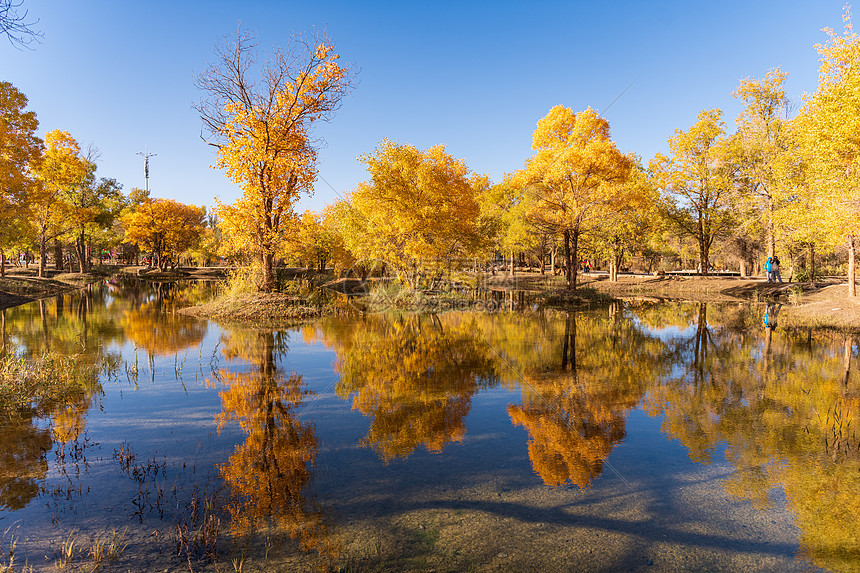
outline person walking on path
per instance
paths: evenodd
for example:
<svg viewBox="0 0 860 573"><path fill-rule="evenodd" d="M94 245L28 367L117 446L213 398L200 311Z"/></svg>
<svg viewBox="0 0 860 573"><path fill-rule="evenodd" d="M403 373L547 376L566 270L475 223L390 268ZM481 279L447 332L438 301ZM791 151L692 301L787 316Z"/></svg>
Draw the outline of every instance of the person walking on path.
<svg viewBox="0 0 860 573"><path fill-rule="evenodd" d="M772 279L775 284L778 280L780 284L783 283L780 272L780 262L777 256L774 255L771 262L771 270L770 274Z"/></svg>
<svg viewBox="0 0 860 573"><path fill-rule="evenodd" d="M764 266L766 272L767 282L769 283L773 281L772 268L773 258L769 256Z"/></svg>

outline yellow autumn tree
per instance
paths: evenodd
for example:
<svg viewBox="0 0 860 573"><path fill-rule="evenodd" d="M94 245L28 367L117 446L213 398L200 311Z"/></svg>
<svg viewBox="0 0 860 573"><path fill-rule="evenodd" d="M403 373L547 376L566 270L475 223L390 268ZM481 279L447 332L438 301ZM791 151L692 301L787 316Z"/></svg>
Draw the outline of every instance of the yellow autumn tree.
<svg viewBox="0 0 860 573"><path fill-rule="evenodd" d="M540 227L562 234L568 289L576 289L576 265L579 237L594 228L608 212L615 210L619 200L611 186L628 179L632 164L631 159L620 152L610 138L609 123L590 108L575 115L569 108L560 105L552 108L547 115L538 122L531 144L536 153L526 161L525 168L513 175L513 182L526 190L525 199L529 203L528 218Z"/></svg>
<svg viewBox="0 0 860 573"><path fill-rule="evenodd" d="M486 250L486 234L482 226L478 197L490 185L487 176L470 173L465 162L449 155L440 144L423 152L408 144L399 144L385 140L372 154L360 157L371 175L370 181L362 184L349 196L353 212L349 214L346 245L357 259L379 259L394 268L402 278L415 288L423 275L436 280L454 259L473 256Z"/></svg>
<svg viewBox="0 0 860 573"><path fill-rule="evenodd" d="M771 70L760 80L750 78L743 80L732 95L745 103L745 108L736 120L738 130L735 138L738 168L736 175L739 208L745 214L741 222L744 227L763 227L767 256L773 256L775 251L776 233L773 214L778 205L777 200L781 183L779 163L787 148L787 133L785 115L789 104L784 87L788 74L776 68Z"/></svg>
<svg viewBox="0 0 860 573"><path fill-rule="evenodd" d="M657 154L650 164L655 177L655 183L667 199L666 215L683 234L693 237L698 245L700 274L708 276L710 264L710 250L715 239L729 228L732 221L728 207L732 185L732 163L726 160L725 127L720 109L700 111L698 120L688 131L676 130L674 137L668 140L671 156Z"/></svg>
<svg viewBox="0 0 860 573"><path fill-rule="evenodd" d="M860 37L853 30L850 9L846 7L843 18L845 25L844 34L840 37L828 28L829 43L815 46L821 56L818 89L804 104L797 119L797 132L811 175L808 179L810 191L814 198L818 234L825 233L838 240L847 240L849 256L848 283L849 296L857 296L855 262L856 239L860 233L860 180L857 175L860 168L860 109L856 104L860 90Z"/></svg>
<svg viewBox="0 0 860 573"><path fill-rule="evenodd" d="M193 205L188 205L169 199L147 199L130 213L125 215L122 219L127 241L138 245L142 250L152 253L154 261L160 270L164 270L168 264L176 264L180 255L195 244L204 229L204 211Z"/></svg>
<svg viewBox="0 0 860 573"><path fill-rule="evenodd" d="M79 193L81 189L92 184L95 171L95 164L82 154L80 145L67 131L53 130L46 134L45 141L46 147L42 158L34 170L37 177L37 183L31 196L30 204L33 211L33 223L36 227L40 253L39 276L44 276L48 241L62 235L71 228L70 205L66 200L68 196Z"/></svg>
<svg viewBox="0 0 860 573"><path fill-rule="evenodd" d="M217 167L242 188L242 195L233 205L225 206L216 200L224 234L232 237L235 243L247 246L261 265L262 274L261 291L271 291L274 287L274 264L276 255L284 242L295 203L302 194L311 194L316 176L316 143L310 135L313 122L329 120L351 88L350 70L337 62L339 58L328 41L320 38L293 38L286 51L275 50L273 58L264 64L259 84L254 81L256 45L249 35L240 33L234 43L216 51L217 62L197 78L197 85L209 97L196 106L211 137L210 144L217 148Z"/></svg>
<svg viewBox="0 0 860 573"><path fill-rule="evenodd" d="M5 276L5 246L16 239L23 220L27 218L28 197L32 190L31 165L40 158L42 143L35 135L38 124L35 112L25 110L27 103L27 97L10 83L0 81L0 276Z"/></svg>

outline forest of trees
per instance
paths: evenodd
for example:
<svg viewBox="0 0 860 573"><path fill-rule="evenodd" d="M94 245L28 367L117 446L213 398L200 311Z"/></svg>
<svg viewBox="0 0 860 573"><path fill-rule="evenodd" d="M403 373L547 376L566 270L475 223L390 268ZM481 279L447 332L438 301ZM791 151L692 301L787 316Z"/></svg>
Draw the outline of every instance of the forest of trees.
<svg viewBox="0 0 860 573"><path fill-rule="evenodd" d="M312 191L317 175L317 151L322 142L312 134L314 124L331 120L355 81L325 37L298 38L267 62L243 33L216 52L216 61L196 81L205 98L196 106L217 152L216 166L241 188L242 196L233 204L216 203L213 213L135 189L123 196L119 182L96 174L96 149L83 150L69 133L53 129L40 140L35 112L27 110L27 97L6 81L0 84L0 272L9 253L36 253L41 275L50 256L58 269L75 261L80 273L103 252L133 262L144 260L161 268L184 261L209 261L218 257L259 267L259 291L275 289L274 270L279 263L346 272L381 267L410 287L431 283L455 270L524 265L563 274L568 288L576 288L580 260L609 269L611 281L623 267L646 271L689 269L705 275L717 270L731 270L743 276L758 273L765 258L779 253L792 280L809 281L822 274L848 274L849 294L855 297L855 248L860 226L860 108L855 103L860 84L860 42L846 9L844 34L829 31L829 41L816 47L822 57L818 85L792 117L784 86L788 74L775 67L759 79L744 79L733 94L744 106L731 131L720 109L704 110L668 139L668 152L647 160L616 148L608 121L591 107L579 112L557 105L538 121L532 140L533 155L495 184L438 145L425 150L387 140L359 159L368 169L368 180L320 212L297 213L298 200ZM274 72L254 79L257 60Z"/></svg>

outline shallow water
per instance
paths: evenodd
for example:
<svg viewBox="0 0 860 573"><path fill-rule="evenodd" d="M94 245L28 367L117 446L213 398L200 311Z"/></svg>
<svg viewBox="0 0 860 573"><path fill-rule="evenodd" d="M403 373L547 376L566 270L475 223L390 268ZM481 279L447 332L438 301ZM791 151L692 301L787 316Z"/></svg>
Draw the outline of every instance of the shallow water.
<svg viewBox="0 0 860 573"><path fill-rule="evenodd" d="M762 328L763 306L629 302L573 313L526 308L517 313L420 315L392 314L330 319L280 332L221 326L176 314L174 310L211 296L207 284L112 283L3 311L3 349L30 357L52 350L107 367L100 378L63 402L15 412L0 427L0 565L8 564L14 543L14 568L89 570L100 560L101 570L380 570L384 571L543 570L855 570L860 568L860 456L855 432L860 406L857 339L818 332L789 333Z"/></svg>

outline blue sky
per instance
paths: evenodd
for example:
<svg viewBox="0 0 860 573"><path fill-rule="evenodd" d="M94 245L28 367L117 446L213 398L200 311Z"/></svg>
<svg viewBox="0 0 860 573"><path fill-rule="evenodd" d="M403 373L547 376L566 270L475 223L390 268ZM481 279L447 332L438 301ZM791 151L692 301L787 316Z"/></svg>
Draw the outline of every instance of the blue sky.
<svg viewBox="0 0 860 573"><path fill-rule="evenodd" d="M215 152L200 139L201 121L190 105L201 98L193 79L213 59L214 46L241 26L257 35L263 57L276 45L286 46L292 34L323 29L334 42L342 60L358 68L358 84L332 122L316 131L327 143L320 153L319 175L314 196L303 199L298 209L319 209L367 178L358 156L371 152L385 138L423 148L440 143L474 171L487 174L496 182L531 155L531 135L538 120L558 103L579 112L590 105L606 115L620 150L640 154L645 161L666 149L666 141L676 129L688 129L701 109L720 108L731 131L741 105L730 95L742 78L760 77L775 66L790 73L786 91L799 108L802 93L816 90L819 57L813 45L828 40L821 28L830 27L841 34L843 1L649 2L447 2L152 1L24 0L45 38L34 50L21 50L0 42L0 77L26 94L39 119L41 133L53 129L67 130L83 145L94 144L101 153L98 175L116 178L126 190L144 186L142 150L157 154L151 161L151 194L211 207L215 195L230 203L240 192L221 172L211 168Z"/></svg>

